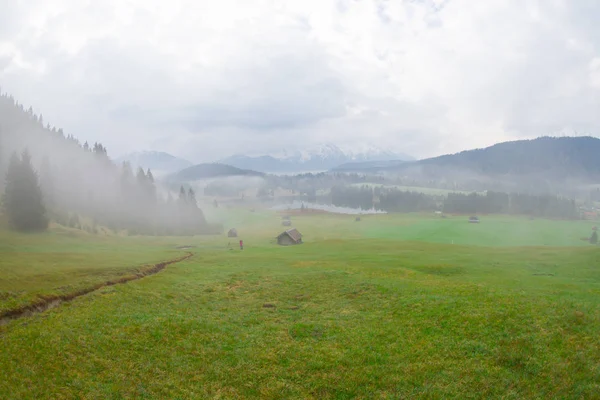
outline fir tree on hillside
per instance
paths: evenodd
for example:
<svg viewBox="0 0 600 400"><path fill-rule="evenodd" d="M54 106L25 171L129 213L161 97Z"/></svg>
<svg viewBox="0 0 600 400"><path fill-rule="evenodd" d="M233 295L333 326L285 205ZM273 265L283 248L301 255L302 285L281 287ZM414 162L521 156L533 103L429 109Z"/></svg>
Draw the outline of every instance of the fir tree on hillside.
<svg viewBox="0 0 600 400"><path fill-rule="evenodd" d="M5 174L5 163L3 151L3 146L1 132L0 133L0 177L4 178ZM3 187L4 185L4 179L0 179L0 191Z"/></svg>
<svg viewBox="0 0 600 400"><path fill-rule="evenodd" d="M178 199L178 203L181 208L185 208L185 207L187 204L187 197L186 192L183 186L182 187L181 185Z"/></svg>
<svg viewBox="0 0 600 400"><path fill-rule="evenodd" d="M43 198L43 204L47 209L47 215L62 224L67 224L70 216L76 214L86 219L90 218L114 231L125 231L143 234L155 234L159 232L171 234L197 234L208 233L213 227L192 218L187 203L187 190L184 195L182 208L175 200L165 204L160 182L156 181L151 171L139 173L128 162L118 166L109 158L107 148L99 142L85 142L81 144L76 137L48 124L40 114L36 115L32 107L26 107L7 94L0 92L0 212L2 208L2 200L9 155L26 148L35 162L35 169L40 172L38 182ZM3 221L9 217L1 212ZM12 203L17 207L24 204ZM16 157L20 163L22 157ZM15 181L12 186L19 186ZM8 204L11 197L7 196Z"/></svg>
<svg viewBox="0 0 600 400"><path fill-rule="evenodd" d="M48 222L41 189L39 183L37 174L33 168L29 154L25 149L20 158L14 152L10 161L7 174L5 192L3 200L3 205L10 225L13 229L27 232L44 230L48 227Z"/></svg>

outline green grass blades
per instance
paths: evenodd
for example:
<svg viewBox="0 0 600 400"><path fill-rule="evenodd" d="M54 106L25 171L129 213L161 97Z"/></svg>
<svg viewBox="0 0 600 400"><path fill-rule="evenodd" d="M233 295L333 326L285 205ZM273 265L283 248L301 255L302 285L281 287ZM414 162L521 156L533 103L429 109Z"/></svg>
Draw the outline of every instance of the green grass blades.
<svg viewBox="0 0 600 400"><path fill-rule="evenodd" d="M351 216L292 216L293 223L305 236L305 245L282 247L269 243L282 228L278 216L266 212L246 213L240 211L230 216L246 245L228 249L226 236L177 239L193 246L194 258L170 266L156 275L122 285L106 287L41 314L11 322L0 328L2 344L0 398L223 398L277 399L532 398L595 398L600 392L600 249L567 238L586 234L591 226L581 222L535 221L490 217L473 227L464 219L435 220L427 216L376 216L355 223ZM171 254L176 240L139 238L123 241L121 250L132 257L147 248L146 258ZM513 247L514 237L490 243L482 232L485 223L499 231L505 222L516 229L534 224L530 235L523 236L528 247ZM64 239L65 248L79 248L82 253L99 251L103 239ZM437 225L441 231L455 234L470 244L445 243L431 235ZM45 251L43 240L61 242L50 235L25 252ZM544 239L555 246L544 246ZM561 243L581 246L557 246Z"/></svg>
<svg viewBox="0 0 600 400"><path fill-rule="evenodd" d="M97 236L56 231L44 234L20 234L0 231L0 315L15 310L56 297L72 295L112 280L118 280L144 271L153 264L182 256L182 251L171 245L168 239L162 239Z"/></svg>

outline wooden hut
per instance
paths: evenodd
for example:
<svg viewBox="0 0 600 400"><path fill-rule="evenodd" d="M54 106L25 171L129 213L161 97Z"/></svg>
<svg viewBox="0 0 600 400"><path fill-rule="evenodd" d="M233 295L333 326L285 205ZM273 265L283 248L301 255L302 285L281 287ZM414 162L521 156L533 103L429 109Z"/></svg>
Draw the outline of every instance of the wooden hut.
<svg viewBox="0 0 600 400"><path fill-rule="evenodd" d="M233 228L228 231L228 237L232 238L233 237L238 237L238 233L236 229L234 228Z"/></svg>
<svg viewBox="0 0 600 400"><path fill-rule="evenodd" d="M281 233L277 238L277 243L284 246L302 244L302 236L297 229L294 228Z"/></svg>
<svg viewBox="0 0 600 400"><path fill-rule="evenodd" d="M476 216L471 216L469 219L469 223L479 223L480 221L478 217Z"/></svg>
<svg viewBox="0 0 600 400"><path fill-rule="evenodd" d="M361 221L361 217L357 216L355 219L356 222L360 222Z"/></svg>
<svg viewBox="0 0 600 400"><path fill-rule="evenodd" d="M291 226L291 221L289 220L286 220L282 221L282 226Z"/></svg>

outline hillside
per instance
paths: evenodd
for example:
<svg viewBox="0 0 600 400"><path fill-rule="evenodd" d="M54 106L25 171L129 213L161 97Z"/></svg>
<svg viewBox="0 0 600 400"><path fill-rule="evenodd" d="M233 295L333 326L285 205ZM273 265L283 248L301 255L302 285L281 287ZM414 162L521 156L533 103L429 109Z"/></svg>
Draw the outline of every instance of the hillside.
<svg viewBox="0 0 600 400"><path fill-rule="evenodd" d="M259 172L237 168L229 165L218 163L206 163L204 164L198 164L180 171L170 176L168 180L175 181L191 181L221 177L238 176L264 176L264 174Z"/></svg>
<svg viewBox="0 0 600 400"><path fill-rule="evenodd" d="M202 212L198 207L193 190L186 193L186 201L178 204L168 203L165 198L164 189L155 179L151 170L133 170L129 164L117 165L109 157L107 149L100 143L80 143L78 139L45 122L41 114L35 114L32 107L26 108L8 94L0 94L0 176L6 176L10 162L15 172L21 160L30 159L38 179L34 181L34 187L38 185L46 217L53 222L94 233L99 232L98 227L106 227L114 231L126 231L149 234L168 234L172 235L207 232L209 228ZM19 185L12 193L13 198L23 202L30 199ZM4 179L0 179L0 196L5 195ZM25 150L26 156L18 156ZM185 214L185 219L178 217Z"/></svg>
<svg viewBox="0 0 600 400"><path fill-rule="evenodd" d="M524 140L500 143L487 148L472 150L423 160L416 163L425 166L433 166L459 168L491 175L539 175L548 178L595 178L600 176L600 139L592 137L541 137L533 140Z"/></svg>
<svg viewBox="0 0 600 400"><path fill-rule="evenodd" d="M461 180L474 178L539 179L558 181L567 179L579 181L594 182L600 179L600 139L593 137L541 137L536 139L505 142L481 149L469 150L413 162L391 163L374 166L370 164L351 166L355 172L388 172L426 179L446 179Z"/></svg>

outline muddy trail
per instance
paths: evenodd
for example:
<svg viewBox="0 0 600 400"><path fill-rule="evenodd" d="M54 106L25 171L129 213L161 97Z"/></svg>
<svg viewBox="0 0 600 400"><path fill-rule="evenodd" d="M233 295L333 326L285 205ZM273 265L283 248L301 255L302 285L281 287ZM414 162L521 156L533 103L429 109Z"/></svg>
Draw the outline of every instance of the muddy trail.
<svg viewBox="0 0 600 400"><path fill-rule="evenodd" d="M188 251L186 255L171 260L158 263L133 274L120 277L88 287L72 293L61 295L51 296L47 296L34 303L15 309L6 311L0 314L0 326L4 325L13 320L23 318L55 308L64 302L70 301L79 297L86 295L103 288L136 280L158 273L170 265L181 262L190 258L195 254Z"/></svg>

